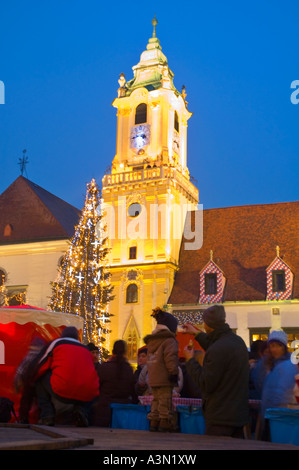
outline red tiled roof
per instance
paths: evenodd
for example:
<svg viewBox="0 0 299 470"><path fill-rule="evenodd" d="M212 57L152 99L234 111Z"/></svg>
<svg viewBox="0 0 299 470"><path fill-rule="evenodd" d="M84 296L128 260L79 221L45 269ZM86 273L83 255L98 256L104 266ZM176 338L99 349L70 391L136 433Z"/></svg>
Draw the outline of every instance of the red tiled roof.
<svg viewBox="0 0 299 470"><path fill-rule="evenodd" d="M22 176L19 176L0 196L0 244L46 240L60 239L69 238L73 235L75 226L79 220L80 212L78 209L40 187ZM12 228L10 236L6 234L10 232L9 225ZM5 236L5 227L8 228Z"/></svg>
<svg viewBox="0 0 299 470"><path fill-rule="evenodd" d="M223 301L243 301L265 300L266 296L266 269L276 256L276 246L280 246L280 256L291 269L294 275L294 281L293 298L299 298L299 202L294 202L260 205L241 206L203 210L203 246L198 250L185 250L183 239L180 254L179 267L168 303L173 304L193 304L198 302L199 296L199 273L206 265L210 258L210 250L213 250L213 260L223 272L226 279L226 284Z"/></svg>

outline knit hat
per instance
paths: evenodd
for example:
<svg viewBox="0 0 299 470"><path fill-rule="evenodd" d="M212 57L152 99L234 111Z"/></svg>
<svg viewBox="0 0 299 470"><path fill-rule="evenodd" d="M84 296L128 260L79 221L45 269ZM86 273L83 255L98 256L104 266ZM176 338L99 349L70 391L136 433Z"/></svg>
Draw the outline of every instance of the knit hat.
<svg viewBox="0 0 299 470"><path fill-rule="evenodd" d="M203 320L205 324L211 328L215 329L216 328L224 325L225 323L226 317L225 310L223 306L215 305L211 307L210 307L203 312Z"/></svg>
<svg viewBox="0 0 299 470"><path fill-rule="evenodd" d="M147 352L148 350L146 346L142 346L142 347L138 349L137 354L138 356L143 353L147 354Z"/></svg>
<svg viewBox="0 0 299 470"><path fill-rule="evenodd" d="M285 346L287 347L288 343L288 337L286 333L284 331L280 330L276 330L271 332L268 338L268 343L271 342L277 342L281 343Z"/></svg>
<svg viewBox="0 0 299 470"><path fill-rule="evenodd" d="M99 351L99 348L93 343L91 342L86 345L88 346L86 346L89 351Z"/></svg>
<svg viewBox="0 0 299 470"><path fill-rule="evenodd" d="M156 319L157 323L157 324L164 325L168 328L171 332L176 333L178 322L176 318L172 315L169 313L162 310L158 307L154 309L153 310L152 316Z"/></svg>
<svg viewBox="0 0 299 470"><path fill-rule="evenodd" d="M61 334L61 337L65 338L66 337L72 338L77 340L79 339L79 335L78 331L76 327L69 326L64 329Z"/></svg>

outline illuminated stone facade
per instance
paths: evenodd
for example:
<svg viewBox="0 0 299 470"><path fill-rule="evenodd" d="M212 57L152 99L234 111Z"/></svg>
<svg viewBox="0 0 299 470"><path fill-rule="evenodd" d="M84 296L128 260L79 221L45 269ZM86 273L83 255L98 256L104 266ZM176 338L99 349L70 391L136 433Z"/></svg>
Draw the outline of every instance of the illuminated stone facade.
<svg viewBox="0 0 299 470"><path fill-rule="evenodd" d="M151 315L153 307L166 305L178 266L179 252L187 212L196 208L198 203L198 190L190 180L187 165L187 122L192 114L188 111L184 90L180 93L173 85L173 74L169 68L155 31L156 24L153 20L154 30L146 49L141 55L139 63L133 68L134 78L128 82L122 73L119 80L118 96L112 104L117 110L116 154L113 159L110 174L104 176L102 187L103 206L105 210L110 248L110 262L115 298L111 306L112 319L111 326L111 345L116 339L123 338L129 343L129 360L135 360L137 348L143 344L143 337L151 331L153 326Z"/></svg>

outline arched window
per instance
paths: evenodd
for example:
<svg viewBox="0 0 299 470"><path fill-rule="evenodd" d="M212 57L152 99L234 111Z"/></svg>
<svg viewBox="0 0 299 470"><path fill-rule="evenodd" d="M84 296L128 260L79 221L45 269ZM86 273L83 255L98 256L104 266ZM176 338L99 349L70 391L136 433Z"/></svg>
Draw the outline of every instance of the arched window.
<svg viewBox="0 0 299 470"><path fill-rule="evenodd" d="M138 301L138 288L136 284L132 283L133 284L129 284L126 291L126 303L137 303Z"/></svg>
<svg viewBox="0 0 299 470"><path fill-rule="evenodd" d="M174 116L174 126L175 130L179 133L179 119L177 111L175 111Z"/></svg>
<svg viewBox="0 0 299 470"><path fill-rule="evenodd" d="M139 124L146 123L147 121L147 106L145 103L141 103L136 107L135 116L135 124Z"/></svg>
<svg viewBox="0 0 299 470"><path fill-rule="evenodd" d="M5 273L1 268L0 271L0 287L4 285L6 279L6 275Z"/></svg>
<svg viewBox="0 0 299 470"><path fill-rule="evenodd" d="M11 236L13 230L13 226L11 224L7 224L4 228L3 236L4 235L6 237Z"/></svg>
<svg viewBox="0 0 299 470"><path fill-rule="evenodd" d="M127 345L127 359L131 362L137 362L137 354L138 346L140 339L138 332L138 330L133 316L131 316L131 317L126 328L123 338L126 341Z"/></svg>
<svg viewBox="0 0 299 470"><path fill-rule="evenodd" d="M128 347L127 353L127 357L130 362L136 362L137 358L137 333L135 328L133 329L131 329L128 333L127 342L127 349Z"/></svg>

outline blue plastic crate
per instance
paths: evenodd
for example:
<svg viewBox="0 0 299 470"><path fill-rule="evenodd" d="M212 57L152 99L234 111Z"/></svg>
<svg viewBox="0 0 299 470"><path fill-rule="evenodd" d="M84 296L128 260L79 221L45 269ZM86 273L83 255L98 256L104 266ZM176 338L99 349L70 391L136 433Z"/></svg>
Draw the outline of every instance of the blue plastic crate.
<svg viewBox="0 0 299 470"><path fill-rule="evenodd" d="M181 433L192 434L199 434L203 435L205 432L205 423L204 418L202 412L202 408L197 406L179 405L176 408L178 413L180 429L181 429Z"/></svg>
<svg viewBox="0 0 299 470"><path fill-rule="evenodd" d="M299 409L274 408L266 409L265 418L269 420L270 427L271 441L276 443L289 444L299 445Z"/></svg>
<svg viewBox="0 0 299 470"><path fill-rule="evenodd" d="M140 405L136 404L121 404L115 403L110 405L112 411L112 415L111 428L125 429L144 430L149 430L149 420L147 419L147 415L150 410L150 406Z"/></svg>

